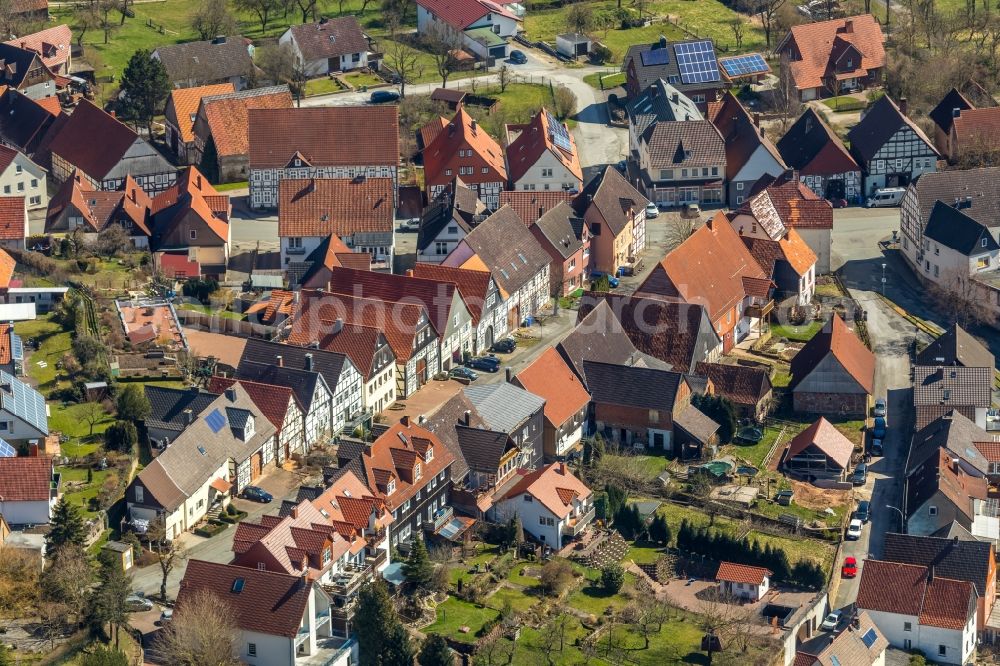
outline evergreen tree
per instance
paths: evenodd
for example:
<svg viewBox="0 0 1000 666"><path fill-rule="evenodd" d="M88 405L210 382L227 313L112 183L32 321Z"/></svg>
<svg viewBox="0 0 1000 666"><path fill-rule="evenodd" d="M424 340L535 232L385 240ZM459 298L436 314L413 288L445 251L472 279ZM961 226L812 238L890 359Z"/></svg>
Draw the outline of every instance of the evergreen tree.
<svg viewBox="0 0 1000 666"><path fill-rule="evenodd" d="M357 609L354 623L358 644L360 666L392 666L412 663L413 653L408 636L397 615L383 580L377 579L364 585L359 592Z"/></svg>
<svg viewBox="0 0 1000 666"><path fill-rule="evenodd" d="M118 650L99 646L93 653L84 655L80 663L83 666L129 666L129 662L125 654ZM0 661L0 666L5 662Z"/></svg>
<svg viewBox="0 0 1000 666"><path fill-rule="evenodd" d="M819 590L824 586L825 582L822 570L818 565L808 560L801 560L796 563L791 572L791 579L794 584L808 590Z"/></svg>
<svg viewBox="0 0 1000 666"><path fill-rule="evenodd" d="M135 447L138 443L138 434L135 425L130 421L117 421L109 427L104 434L105 449L127 453L133 452Z"/></svg>
<svg viewBox="0 0 1000 666"><path fill-rule="evenodd" d="M631 504L631 516L630 520L632 524L633 528L634 539L639 539L647 535L647 526L640 512L637 504Z"/></svg>
<svg viewBox="0 0 1000 666"><path fill-rule="evenodd" d="M122 75L120 82L119 110L122 117L138 126L145 126L152 136L151 124L154 117L161 112L172 87L164 65L160 60L152 58L149 49L140 49L132 55Z"/></svg>
<svg viewBox="0 0 1000 666"><path fill-rule="evenodd" d="M422 644L421 649L417 657L418 664L421 666L454 666L454 653L448 645L446 640L440 635L435 633L430 633Z"/></svg>
<svg viewBox="0 0 1000 666"><path fill-rule="evenodd" d="M66 544L73 544L83 547L86 537L86 527L78 506L68 503L65 496L59 500L54 509L50 523L50 531L46 538L47 549L51 551Z"/></svg>
<svg viewBox="0 0 1000 666"><path fill-rule="evenodd" d="M727 444L732 440L737 430L737 424L736 409L730 400L722 396L704 395L694 395L691 403L700 411L720 425L717 435L720 443Z"/></svg>
<svg viewBox="0 0 1000 666"><path fill-rule="evenodd" d="M603 589L611 595L617 594L623 586L625 581L625 570L619 563L611 563L604 567L601 572L601 584Z"/></svg>
<svg viewBox="0 0 1000 666"><path fill-rule="evenodd" d="M433 574L433 566L429 558L427 550L422 537L416 536L413 541L409 555L403 566L403 572L407 581L418 589L426 589L430 584Z"/></svg>
<svg viewBox="0 0 1000 666"><path fill-rule="evenodd" d="M595 493L593 502L595 510L595 514L597 518L604 521L608 521L612 516L608 507L608 498L606 492Z"/></svg>
<svg viewBox="0 0 1000 666"><path fill-rule="evenodd" d="M608 514L616 519L621 510L625 505L627 497L625 490L609 483L606 487L606 491L608 499Z"/></svg>
<svg viewBox="0 0 1000 666"><path fill-rule="evenodd" d="M514 527L513 534L513 542L519 546L526 541L522 522L519 516L515 516L513 520Z"/></svg>
<svg viewBox="0 0 1000 666"><path fill-rule="evenodd" d="M125 602L131 591L132 579L124 573L119 560L105 550L99 555L100 567L98 577L99 585L92 591L90 604L91 624L97 628L109 623L114 635L114 646L117 651L119 645L119 637L121 629L128 626L128 611Z"/></svg>
<svg viewBox="0 0 1000 666"><path fill-rule="evenodd" d="M119 393L117 401L117 412L118 418L124 421L128 421L137 422L145 420L151 413L151 406L142 386L137 384L130 384Z"/></svg>
<svg viewBox="0 0 1000 666"><path fill-rule="evenodd" d="M783 549L777 548L772 548L772 555L768 567L772 572L775 580L781 582L788 582L791 578L791 567L787 555Z"/></svg>

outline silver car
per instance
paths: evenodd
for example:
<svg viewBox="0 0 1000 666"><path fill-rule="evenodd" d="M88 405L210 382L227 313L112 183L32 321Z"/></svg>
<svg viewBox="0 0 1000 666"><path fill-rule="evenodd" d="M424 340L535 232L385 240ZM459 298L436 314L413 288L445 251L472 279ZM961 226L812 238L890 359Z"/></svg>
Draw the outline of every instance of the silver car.
<svg viewBox="0 0 1000 666"><path fill-rule="evenodd" d="M874 416L879 417L887 417L887 402L885 398L880 398L875 401L874 410Z"/></svg>

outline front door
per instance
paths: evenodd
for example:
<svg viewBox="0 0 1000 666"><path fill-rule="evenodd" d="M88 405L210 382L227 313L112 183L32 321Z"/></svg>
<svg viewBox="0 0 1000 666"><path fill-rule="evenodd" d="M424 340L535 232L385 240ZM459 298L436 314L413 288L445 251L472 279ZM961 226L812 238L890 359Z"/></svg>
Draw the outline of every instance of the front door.
<svg viewBox="0 0 1000 666"><path fill-rule="evenodd" d="M418 382L421 386L426 383L427 379L427 365L426 358L418 359L416 367Z"/></svg>
<svg viewBox="0 0 1000 666"><path fill-rule="evenodd" d="M251 480L255 480L260 476L261 472L262 464L262 460L261 453L259 452L252 455L251 460Z"/></svg>
<svg viewBox="0 0 1000 666"><path fill-rule="evenodd" d="M841 179L831 179L827 181L826 187L825 198L829 200L839 200L845 198L845 182Z"/></svg>

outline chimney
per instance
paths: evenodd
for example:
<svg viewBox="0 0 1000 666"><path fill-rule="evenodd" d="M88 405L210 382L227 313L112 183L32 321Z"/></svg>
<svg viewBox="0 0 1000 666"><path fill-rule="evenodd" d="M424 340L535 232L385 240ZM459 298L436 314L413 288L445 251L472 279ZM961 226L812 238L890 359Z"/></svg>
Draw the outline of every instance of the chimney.
<svg viewBox="0 0 1000 666"><path fill-rule="evenodd" d="M426 423L426 418L423 414L419 415L417 420L418 424L418 425L422 425Z"/></svg>
<svg viewBox="0 0 1000 666"><path fill-rule="evenodd" d="M110 114L112 118L117 118L116 111L114 110L112 110L108 113Z"/></svg>
<svg viewBox="0 0 1000 666"><path fill-rule="evenodd" d="M675 91L672 95L672 102L675 103L679 103L679 93Z"/></svg>
<svg viewBox="0 0 1000 666"><path fill-rule="evenodd" d="M448 135L450 136L454 135L455 129L455 125L453 121L448 123Z"/></svg>
<svg viewBox="0 0 1000 666"><path fill-rule="evenodd" d="M196 176L196 189L201 190L202 188L202 177L200 173Z"/></svg>
<svg viewBox="0 0 1000 666"><path fill-rule="evenodd" d="M902 97L899 101L898 106L900 113L904 115L907 115L908 106L907 97Z"/></svg>
<svg viewBox="0 0 1000 666"><path fill-rule="evenodd" d="M133 203L137 203L137 199L136 190L137 189L133 188L130 191L129 197Z"/></svg>
<svg viewBox="0 0 1000 666"><path fill-rule="evenodd" d="M470 125L471 129L473 135L475 135L477 131L477 121L473 118Z"/></svg>
<svg viewBox="0 0 1000 666"><path fill-rule="evenodd" d="M298 517L298 507L297 505L292 507L290 511L290 515L293 519Z"/></svg>
<svg viewBox="0 0 1000 666"><path fill-rule="evenodd" d="M313 371L313 353L305 353L305 371Z"/></svg>
<svg viewBox="0 0 1000 666"><path fill-rule="evenodd" d="M664 34L663 36L662 33L659 37L659 47L662 48L666 48L667 43L667 39Z"/></svg>
<svg viewBox="0 0 1000 666"><path fill-rule="evenodd" d="M276 363L278 367L283 367L283 356L281 355L277 355L276 358Z"/></svg>
<svg viewBox="0 0 1000 666"><path fill-rule="evenodd" d="M854 32L853 31L853 20L848 18L845 22L844 27L844 32L849 34Z"/></svg>
<svg viewBox="0 0 1000 666"><path fill-rule="evenodd" d="M409 427L410 423L409 420L409 416L405 415L400 418L400 424L405 427Z"/></svg>
<svg viewBox="0 0 1000 666"><path fill-rule="evenodd" d="M511 383L513 379L513 369L509 366L505 368L505 378L507 383Z"/></svg>
<svg viewBox="0 0 1000 666"><path fill-rule="evenodd" d="M26 43L25 41L21 41L20 46L21 49L26 49Z"/></svg>
<svg viewBox="0 0 1000 666"><path fill-rule="evenodd" d="M333 324L331 332L332 335L336 335L342 331L344 324L343 319L338 317Z"/></svg>
<svg viewBox="0 0 1000 666"><path fill-rule="evenodd" d="M462 419L461 423L467 427L471 425L471 410L465 410Z"/></svg>
<svg viewBox="0 0 1000 666"><path fill-rule="evenodd" d="M953 537L953 547L958 547L960 540L958 536L957 535Z"/></svg>
<svg viewBox="0 0 1000 666"><path fill-rule="evenodd" d="M182 411L183 417L183 421L185 425L190 425L193 421L194 416L192 409L186 409Z"/></svg>
<svg viewBox="0 0 1000 666"><path fill-rule="evenodd" d="M952 466L952 470L957 474L959 471L959 459L957 458L952 458L951 460Z"/></svg>
<svg viewBox="0 0 1000 666"><path fill-rule="evenodd" d="M567 470L565 462L560 462L558 467L558 471L561 475L565 476L567 474Z"/></svg>
<svg viewBox="0 0 1000 666"><path fill-rule="evenodd" d="M544 212L544 207L540 206L538 208L538 217L540 218L543 216Z"/></svg>
<svg viewBox="0 0 1000 666"><path fill-rule="evenodd" d="M754 124L756 127L760 127L760 113L756 111L753 115L753 120Z"/></svg>
<svg viewBox="0 0 1000 666"><path fill-rule="evenodd" d="M236 392L234 388L230 387L225 390L225 395L227 399L231 402L236 402Z"/></svg>

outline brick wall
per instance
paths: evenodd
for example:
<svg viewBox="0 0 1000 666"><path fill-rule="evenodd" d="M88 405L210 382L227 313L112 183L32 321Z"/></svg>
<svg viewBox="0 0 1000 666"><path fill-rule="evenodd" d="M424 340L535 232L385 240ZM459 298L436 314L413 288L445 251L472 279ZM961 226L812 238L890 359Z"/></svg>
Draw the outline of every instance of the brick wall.
<svg viewBox="0 0 1000 666"><path fill-rule="evenodd" d="M793 395L794 411L816 414L841 415L865 417L868 412L868 394L859 394L799 392L795 391Z"/></svg>

